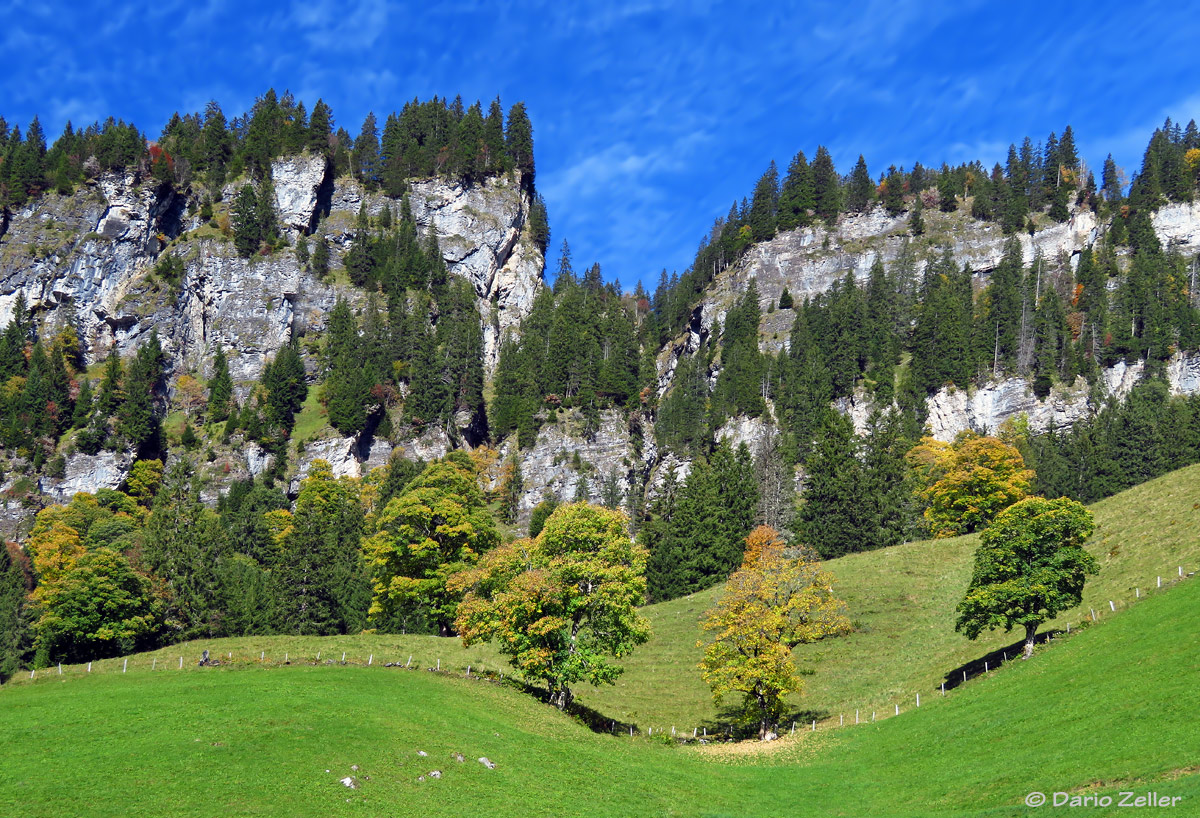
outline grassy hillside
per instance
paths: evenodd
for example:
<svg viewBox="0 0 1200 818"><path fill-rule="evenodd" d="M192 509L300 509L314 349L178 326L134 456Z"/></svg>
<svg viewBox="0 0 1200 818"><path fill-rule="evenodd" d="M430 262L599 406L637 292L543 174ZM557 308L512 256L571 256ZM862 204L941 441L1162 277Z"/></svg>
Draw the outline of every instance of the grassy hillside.
<svg viewBox="0 0 1200 818"><path fill-rule="evenodd" d="M802 646L795 653L806 678L807 693L793 699L797 711L836 721L842 713L852 720L856 708L869 718L869 711L911 707L919 691L924 699L938 693L941 682L958 683L965 668L972 677L1016 650L1019 634L990 633L973 643L954 631L955 608L969 582L978 536L912 543L889 549L847 556L825 563L839 580L837 591L847 602L858 631L848 637ZM1094 608L1101 619L1111 615L1110 599L1119 611L1156 588L1160 574L1165 585L1176 580L1179 565L1187 572L1200 569L1200 468L1193 465L1093 505L1098 530L1087 546L1100 563L1100 573L1088 580L1083 606L1048 624L1042 631L1078 626ZM717 588L644 609L653 626L653 638L626 662L627 672L615 687L588 691L581 697L589 705L617 718L666 727L721 722L695 666L703 654L695 645L700 634L697 621L721 591ZM662 696L663 686L670 686L672 696Z"/></svg>
<svg viewBox="0 0 1200 818"><path fill-rule="evenodd" d="M838 591L846 600L859 630L847 637L799 647L796 652L807 690L792 701L797 719L836 722L843 716L851 722L857 709L861 718L914 706L917 692L926 701L939 694L942 681L951 689L961 681L963 669L972 678L1016 651L1017 634L989 633L973 643L953 630L954 609L968 584L977 537L912 543L885 550L852 555L825 563L839 580ZM1078 628L1094 608L1101 620L1111 616L1110 599L1119 612L1156 589L1159 575L1166 586L1176 581L1178 566L1194 572L1200 565L1200 464L1165 476L1092 506L1099 526L1088 547L1101 563L1101 573L1089 580L1083 605L1042 629ZM653 626L653 638L624 661L627 671L613 687L580 689L580 702L614 720L662 730L722 727L728 720L717 711L696 667L700 659L698 619L720 593L720 587L643 609ZM262 636L189 643L129 658L129 671L176 669L182 655L185 669L192 669L204 647L241 665L315 662L316 657L357 664L412 661L415 666L509 673L506 660L487 644L464 649L459 641L425 636L359 635L326 638ZM92 672L120 671L124 659L96 662ZM65 674L84 674L84 667L66 668Z"/></svg>
<svg viewBox="0 0 1200 818"><path fill-rule="evenodd" d="M680 748L647 739L597 735L507 686L435 674L356 667L221 668L175 672L51 676L47 682L6 686L0 694L0 812L8 816L150 814L181 816L239 815L608 816L698 815L1011 816L1030 814L1020 803L1029 791L1105 794L1121 789L1153 790L1200 805L1200 737L1193 728L1200 701L1200 634L1194 626L1200 583L1189 580L1066 640L1028 662L1017 662L952 696L876 724L798 734L775 744ZM348 790L337 779L356 774L361 788ZM1036 815L1071 815L1073 811L1042 808ZM498 764L491 771L476 761L482 755ZM441 779L416 780L437 768ZM1121 815L1116 807L1087 814Z"/></svg>

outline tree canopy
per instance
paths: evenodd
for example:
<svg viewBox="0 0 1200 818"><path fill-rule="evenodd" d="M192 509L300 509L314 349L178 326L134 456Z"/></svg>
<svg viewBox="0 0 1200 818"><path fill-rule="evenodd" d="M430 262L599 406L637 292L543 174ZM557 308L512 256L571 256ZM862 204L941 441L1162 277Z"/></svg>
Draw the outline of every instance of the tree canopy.
<svg viewBox="0 0 1200 818"><path fill-rule="evenodd" d="M743 566L731 576L719 601L702 617L701 628L712 636L697 645L704 648L704 659L699 665L718 705L728 694L742 694L743 717L758 724L759 738L763 738L784 712L787 695L802 688L790 650L799 644L851 631L844 604L833 595L834 577L804 553L792 554L774 529L760 525L747 537Z"/></svg>
<svg viewBox="0 0 1200 818"><path fill-rule="evenodd" d="M442 635L453 635L452 627L462 593L448 582L452 575L469 567L499 543L499 537L487 509L469 458L452 456L431 464L398 495L389 501L378 519L376 532L363 541L363 548L373 573L372 618L384 615L400 606L419 602L427 606Z"/></svg>
<svg viewBox="0 0 1200 818"><path fill-rule="evenodd" d="M550 701L562 709L572 702L571 686L582 681L594 684L612 684L623 670L608 658L620 658L649 638L649 624L636 610L645 601L646 550L629 537L624 513L579 502L558 507L548 518L539 536L505 545L487 554L478 566L455 577L451 585L466 592L455 623L466 646L478 641L495 641L525 678L545 683Z"/></svg>
<svg viewBox="0 0 1200 818"><path fill-rule="evenodd" d="M1032 654L1037 627L1063 611L1079 604L1087 576L1099 572L1097 561L1082 546L1095 529L1092 513L1078 502L1064 498L1053 500L1031 496L1002 511L983 533L976 554L971 583L956 610L959 615L954 628L974 641L982 631L1002 627L1007 631L1018 625L1025 628L1025 658Z"/></svg>
<svg viewBox="0 0 1200 818"><path fill-rule="evenodd" d="M948 537L980 530L1002 511L1025 497L1033 484L1034 472L1026 468L1020 451L996 438L965 431L950 445L927 437L909 453L909 459L918 475L921 496L928 504L924 514L934 537Z"/></svg>

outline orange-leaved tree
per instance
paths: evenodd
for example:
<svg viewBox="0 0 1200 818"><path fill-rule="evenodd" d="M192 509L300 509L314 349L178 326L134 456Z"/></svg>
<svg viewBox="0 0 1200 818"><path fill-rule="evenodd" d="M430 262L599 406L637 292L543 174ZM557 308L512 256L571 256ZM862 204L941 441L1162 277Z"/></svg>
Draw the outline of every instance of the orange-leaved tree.
<svg viewBox="0 0 1200 818"><path fill-rule="evenodd" d="M918 494L927 505L924 514L934 537L940 538L969 533L986 527L1000 512L1026 497L1033 483L1034 472L1027 468L1018 449L998 439L969 431L961 433L951 445L926 437L909 452L908 458L920 486Z"/></svg>
<svg viewBox="0 0 1200 818"><path fill-rule="evenodd" d="M760 739L765 737L785 711L786 696L802 687L790 652L796 645L850 632L851 628L844 604L833 595L834 577L803 551L792 552L774 529L761 525L749 534L743 565L729 578L723 595L702 619L702 629L711 634L710 641L697 643L706 650L700 667L718 705L726 695L740 693L743 697L743 715L748 722L757 722Z"/></svg>

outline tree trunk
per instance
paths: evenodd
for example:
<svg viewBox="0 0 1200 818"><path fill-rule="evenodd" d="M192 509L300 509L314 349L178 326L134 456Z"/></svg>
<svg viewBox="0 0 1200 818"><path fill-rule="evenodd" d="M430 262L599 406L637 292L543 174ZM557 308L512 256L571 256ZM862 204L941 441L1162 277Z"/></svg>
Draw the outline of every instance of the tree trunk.
<svg viewBox="0 0 1200 818"><path fill-rule="evenodd" d="M572 693L568 687L564 686L556 690L552 689L550 692L550 702L560 710L566 710L570 705L573 699Z"/></svg>
<svg viewBox="0 0 1200 818"><path fill-rule="evenodd" d="M1026 635L1023 659L1027 659L1031 657L1033 652L1037 628L1037 624L1026 625Z"/></svg>
<svg viewBox="0 0 1200 818"><path fill-rule="evenodd" d="M765 741L771 726L769 713L766 698L762 693L756 693L757 702L760 708L760 713L759 736L760 741Z"/></svg>

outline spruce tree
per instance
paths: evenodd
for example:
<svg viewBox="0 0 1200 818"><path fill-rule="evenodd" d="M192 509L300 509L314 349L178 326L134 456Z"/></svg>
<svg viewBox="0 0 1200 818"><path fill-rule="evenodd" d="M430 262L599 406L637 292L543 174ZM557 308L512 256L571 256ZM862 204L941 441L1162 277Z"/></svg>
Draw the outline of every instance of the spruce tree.
<svg viewBox="0 0 1200 818"><path fill-rule="evenodd" d="M126 388L126 398L120 409L119 432L135 451L155 447L159 433L159 421L154 410L153 394L162 379L164 356L155 329L148 342L139 349L129 370Z"/></svg>
<svg viewBox="0 0 1200 818"><path fill-rule="evenodd" d="M851 175L846 200L846 207L848 211L861 213L867 211L874 200L875 187L868 170L864 158L861 153Z"/></svg>
<svg viewBox="0 0 1200 818"><path fill-rule="evenodd" d="M532 126L523 102L517 102L509 110L505 139L507 153L516 168L522 175L522 184L529 190L533 190L535 170L533 148Z"/></svg>
<svg viewBox="0 0 1200 818"><path fill-rule="evenodd" d="M777 215L780 194L778 172L773 160L768 169L760 178L755 186L749 213L749 224L753 240L758 243L774 237L777 225Z"/></svg>
<svg viewBox="0 0 1200 818"><path fill-rule="evenodd" d="M203 521L208 513L199 499L199 482L192 463L185 458L174 463L166 474L154 501L153 510L146 525L143 548L143 557L149 570L164 582L168 590L167 625L172 641L212 635L211 627L215 612L212 608L215 584L213 571L222 543L206 534L209 530Z"/></svg>
<svg viewBox="0 0 1200 818"><path fill-rule="evenodd" d="M867 483L858 454L858 446L850 419L835 410L827 410L824 422L816 437L817 441L807 461L807 479L797 520L797 532L804 543L815 549L822 558L828 559L868 548L872 541L875 529Z"/></svg>
<svg viewBox="0 0 1200 818"><path fill-rule="evenodd" d="M229 416L230 406L233 396L232 382L225 353L222 346L218 345L213 361L213 376L209 383L209 393L207 405L207 414L210 421L215 423L225 421Z"/></svg>
<svg viewBox="0 0 1200 818"><path fill-rule="evenodd" d="M375 187L379 180L380 148L378 131L375 115L371 111L365 118L359 135L354 142L353 155L353 166L356 177L370 189Z"/></svg>
<svg viewBox="0 0 1200 818"><path fill-rule="evenodd" d="M27 599L29 591L25 574L20 562L14 558L8 547L0 545L0 683L5 682L24 666L29 656L32 641L31 612Z"/></svg>
<svg viewBox="0 0 1200 818"><path fill-rule="evenodd" d="M252 185L247 184L241 187L231 207L231 220L234 236L234 245L241 257L250 257L258 250L261 240L259 220L260 211L258 197Z"/></svg>
<svg viewBox="0 0 1200 818"><path fill-rule="evenodd" d="M831 224L835 221L841 208L841 198L840 183L830 154L824 146L819 146L812 167L815 209L817 216Z"/></svg>
<svg viewBox="0 0 1200 818"><path fill-rule="evenodd" d="M356 632L364 626L371 595L369 579L359 546L363 521L361 501L354 486L334 477L327 462L319 460L314 463L302 484L288 531L282 542L282 554L273 572L278 596L276 627L283 633L303 635L327 635Z"/></svg>
<svg viewBox="0 0 1200 818"><path fill-rule="evenodd" d="M312 273L316 276L318 280L324 281L329 274L330 270L330 253L328 239L323 235L317 238L312 255Z"/></svg>
<svg viewBox="0 0 1200 818"><path fill-rule="evenodd" d="M331 109L319 98L310 117L307 138L307 147L315 153L328 156L331 151L331 138L333 131L333 119Z"/></svg>

